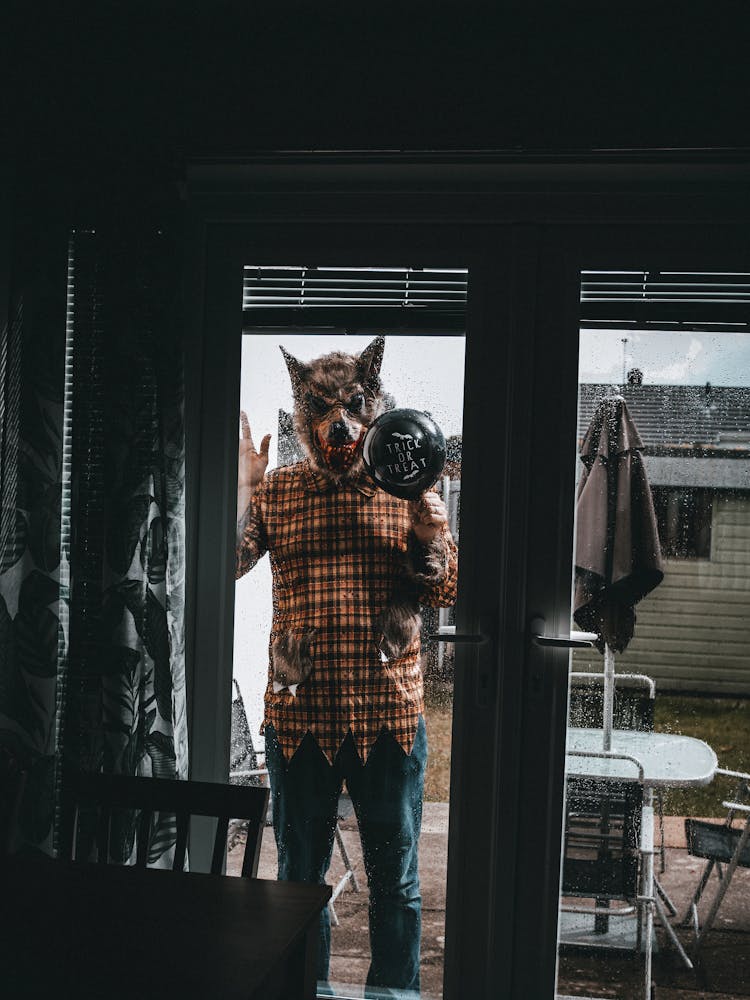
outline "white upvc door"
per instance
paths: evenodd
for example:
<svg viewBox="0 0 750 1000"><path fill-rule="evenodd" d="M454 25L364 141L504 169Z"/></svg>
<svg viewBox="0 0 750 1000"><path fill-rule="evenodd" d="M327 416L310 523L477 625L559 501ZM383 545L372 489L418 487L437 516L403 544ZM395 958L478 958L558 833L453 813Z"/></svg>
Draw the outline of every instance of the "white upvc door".
<svg viewBox="0 0 750 1000"><path fill-rule="evenodd" d="M619 325L624 307L612 301L608 329L588 334L587 350L617 351L615 365L578 355L582 342L582 283L586 273L620 273L611 280L623 283L628 275L651 274L666 290L665 301L685 293L669 291L669 282L701 282L741 281L750 271L747 224L712 226L685 217L683 224L633 225L623 221L596 227L554 227L540 235L535 354L530 382L532 438L529 447L525 574L526 692L521 698L520 775L523 814L514 907L518 946L512 962L516 977L510 996L552 996L546 980L553 961L548 944L557 924L569 673L575 657L571 649L533 643L530 636L542 630L549 636L566 637L575 626L571 617L578 447L581 433L578 402L581 383L592 381L585 368L609 372L598 380L611 386L608 392L622 392L623 370L643 366L645 383L696 381L693 373L679 373L700 351L704 339L720 383L747 386L750 373L747 369L750 310L740 302L728 318L724 304L701 303L703 334L699 323L691 329L689 308L682 323L665 316L664 307L633 313L632 328ZM623 990L622 995L642 995L637 960L632 981L620 982L623 965L600 958L588 982L597 981L603 995L613 988ZM725 330L723 344L732 342L733 357L744 357L745 370L723 370L719 329ZM559 994L578 991L566 988L570 967L560 969ZM593 650L588 669L602 671L602 657ZM648 357L662 357L662 367L648 369ZM660 338L669 340L673 354L658 349ZM648 596L636 612L645 619ZM649 672L620 664L620 671ZM706 389L695 384L696 397Z"/></svg>
<svg viewBox="0 0 750 1000"><path fill-rule="evenodd" d="M535 195L526 221L511 195L483 210L481 199L440 222L441 197L409 213L409 193L342 206L329 192L320 201L295 189L293 205L314 204L308 222L293 221L292 202L275 192L267 196L272 209L252 197L236 211L210 193L193 210L188 347L188 591L192 777L225 781L228 770L233 628L233 556L242 315L242 267L249 262L343 262L348 266L411 262L468 268L461 513L461 560L456 632L484 637L484 641L457 646L451 773L444 997L552 999L555 991L557 920L569 652L530 643L530 621L541 618L548 634L566 635L570 627L577 392L579 274L586 266L625 266L660 247L675 255L687 230L627 226L627 211L618 203L621 222L602 231L543 224L544 197ZM739 245L742 235L726 225L721 233L689 226L690 239L703 255L721 253L723 235ZM585 209L592 218L599 202Z"/></svg>

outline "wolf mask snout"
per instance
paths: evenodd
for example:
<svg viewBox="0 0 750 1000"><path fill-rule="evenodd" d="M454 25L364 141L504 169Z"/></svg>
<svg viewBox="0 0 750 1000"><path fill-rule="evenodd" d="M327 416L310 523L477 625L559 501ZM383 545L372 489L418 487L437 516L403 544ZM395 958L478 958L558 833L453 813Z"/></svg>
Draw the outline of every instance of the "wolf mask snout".
<svg viewBox="0 0 750 1000"><path fill-rule="evenodd" d="M329 427L329 440L335 445L339 445L344 444L352 440L352 436L346 423L340 420L334 420Z"/></svg>

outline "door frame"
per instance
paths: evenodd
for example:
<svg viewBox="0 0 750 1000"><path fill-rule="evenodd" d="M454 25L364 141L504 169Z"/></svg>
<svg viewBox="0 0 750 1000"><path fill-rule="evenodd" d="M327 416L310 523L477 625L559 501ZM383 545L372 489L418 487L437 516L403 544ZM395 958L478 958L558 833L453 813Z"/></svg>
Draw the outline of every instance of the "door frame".
<svg viewBox="0 0 750 1000"><path fill-rule="evenodd" d="M550 518L550 489L539 490L533 476L535 454L551 454L560 497L572 497L576 394L564 389L577 367L577 284L570 281L584 248L611 241L612 229L666 227L724 229L748 222L747 162L635 163L485 161L415 162L400 158L281 158L239 165L195 165L188 183L188 250L185 280L187 489L186 653L192 778L225 781L228 770L233 612L233 484L236 478L242 261L310 259L372 264L410 261L469 267L466 385L488 387L465 407L462 500L462 556L457 629L490 634L492 643L457 650L447 902L445 997L553 997L554 989L568 655L528 645L528 619L538 613L563 634L569 621L573 511L560 498ZM558 415L551 429L533 419L540 400L555 400ZM548 353L574 327L576 350ZM200 835L190 843L194 856L203 850Z"/></svg>

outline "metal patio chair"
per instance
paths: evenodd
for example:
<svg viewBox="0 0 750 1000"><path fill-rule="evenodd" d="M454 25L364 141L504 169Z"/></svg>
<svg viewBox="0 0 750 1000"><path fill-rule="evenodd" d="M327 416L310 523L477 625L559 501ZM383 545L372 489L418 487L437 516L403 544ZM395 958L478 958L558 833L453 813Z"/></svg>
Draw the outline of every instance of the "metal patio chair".
<svg viewBox="0 0 750 1000"><path fill-rule="evenodd" d="M233 678L234 694L231 706L230 761L230 781L235 784L268 786L267 769L259 765L258 757L252 738L242 695L237 681Z"/></svg>
<svg viewBox="0 0 750 1000"><path fill-rule="evenodd" d="M617 729L628 729L638 731L654 731L655 682L645 674L615 674L615 683L613 713L613 726ZM578 727L599 728L603 725L603 691L604 675L599 672L580 672L574 671L570 676L569 725Z"/></svg>
<svg viewBox="0 0 750 1000"><path fill-rule="evenodd" d="M652 678L642 674L622 673L615 676L615 684L613 710L613 725L615 729L653 732L656 687ZM598 728L603 726L603 674L595 672L572 672L570 676L569 713L569 725L579 727ZM663 800L661 790L657 790L656 797L659 826L659 841L660 869L663 874L666 867L666 855L664 825ZM670 912L673 916L676 911L670 899L659 885L658 890Z"/></svg>
<svg viewBox="0 0 750 1000"><path fill-rule="evenodd" d="M566 791L564 839L561 885L561 915L572 915L578 926L571 929L561 917L560 946L612 947L611 922L629 918L635 929L632 947L635 954L644 953L644 999L651 1000L652 943L655 902L649 888L653 873L645 867L652 864L653 844L653 809L644 802L643 782L569 776ZM604 753L597 755L615 758L619 755Z"/></svg>
<svg viewBox="0 0 750 1000"><path fill-rule="evenodd" d="M750 868L750 774L717 768L716 774L736 779L736 785L731 798L721 803L728 811L724 822L712 822L686 817L685 826L688 853L707 860L697 887L682 922L683 927L692 924L695 934L695 949L699 949L706 935L710 931L737 867ZM717 885L706 917L701 924L698 906L714 869L717 875ZM737 818L742 822L736 826Z"/></svg>

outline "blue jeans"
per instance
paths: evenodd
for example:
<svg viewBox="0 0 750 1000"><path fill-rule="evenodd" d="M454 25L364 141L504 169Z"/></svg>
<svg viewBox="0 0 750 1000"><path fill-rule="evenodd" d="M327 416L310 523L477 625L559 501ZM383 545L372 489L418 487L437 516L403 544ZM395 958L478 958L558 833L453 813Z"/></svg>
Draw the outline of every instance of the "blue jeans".
<svg viewBox="0 0 750 1000"><path fill-rule="evenodd" d="M366 984L376 996L402 995L403 991L419 992L421 901L418 871L418 843L421 826L424 773L427 754L427 740L424 720L421 716L411 754L406 755L391 734L384 731L375 743L364 766L349 733L331 766L309 732L287 764L280 749L273 726L265 727L266 759L270 778L275 837L278 851L278 879L323 884L332 857L338 798L345 780L356 813L369 887L369 920L371 961ZM330 945L330 922L327 907L321 914L317 979L324 983L328 980Z"/></svg>

